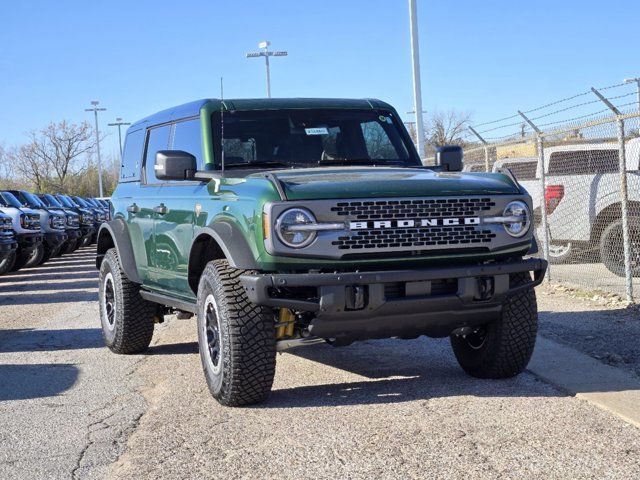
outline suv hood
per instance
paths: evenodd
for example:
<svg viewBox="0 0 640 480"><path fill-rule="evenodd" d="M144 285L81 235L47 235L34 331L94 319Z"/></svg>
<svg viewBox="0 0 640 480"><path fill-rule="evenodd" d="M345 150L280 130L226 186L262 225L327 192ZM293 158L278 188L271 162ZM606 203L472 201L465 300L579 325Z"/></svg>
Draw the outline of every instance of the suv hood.
<svg viewBox="0 0 640 480"><path fill-rule="evenodd" d="M515 194L519 193L519 188L510 178L502 174L445 172L439 172L427 169L411 168L353 167L326 168L320 168L285 170L276 170L271 172L280 182L288 199L295 200L337 198L368 198L403 197L474 195Z"/></svg>

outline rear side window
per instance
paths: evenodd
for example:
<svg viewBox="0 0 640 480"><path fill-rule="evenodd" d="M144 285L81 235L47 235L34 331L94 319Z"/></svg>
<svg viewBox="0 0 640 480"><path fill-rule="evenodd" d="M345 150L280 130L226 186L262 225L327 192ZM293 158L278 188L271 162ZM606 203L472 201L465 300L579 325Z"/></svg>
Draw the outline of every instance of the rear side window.
<svg viewBox="0 0 640 480"><path fill-rule="evenodd" d="M165 125L159 127L153 128L148 131L145 158L145 183L154 183L158 182L155 175L154 165L155 161L156 153L161 150L168 150L171 127L170 125Z"/></svg>
<svg viewBox="0 0 640 480"><path fill-rule="evenodd" d="M534 180L536 177L537 165L537 161L533 161L531 162L506 162L502 165L509 169L519 181Z"/></svg>
<svg viewBox="0 0 640 480"><path fill-rule="evenodd" d="M140 129L135 131L129 131L126 136L120 173L120 182L131 182L140 180L140 164L142 157L144 142L144 129Z"/></svg>
<svg viewBox="0 0 640 480"><path fill-rule="evenodd" d="M203 158L202 157L202 147L201 128L199 119L194 119L178 122L174 126L173 139L171 149L185 151L195 156L197 160L197 164L202 167Z"/></svg>
<svg viewBox="0 0 640 480"><path fill-rule="evenodd" d="M613 173L619 171L618 155L618 151L614 149L608 150L583 150L555 152L550 155L548 174L553 175L597 174L598 173Z"/></svg>

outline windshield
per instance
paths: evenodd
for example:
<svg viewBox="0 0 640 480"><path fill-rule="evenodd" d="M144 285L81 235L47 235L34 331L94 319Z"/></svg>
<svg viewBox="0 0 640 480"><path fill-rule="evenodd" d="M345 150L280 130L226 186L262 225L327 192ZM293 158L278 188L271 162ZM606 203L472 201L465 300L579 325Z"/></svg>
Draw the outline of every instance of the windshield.
<svg viewBox="0 0 640 480"><path fill-rule="evenodd" d="M47 206L51 207L55 207L62 208L63 206L53 195L49 194L45 194L40 197L41 199Z"/></svg>
<svg viewBox="0 0 640 480"><path fill-rule="evenodd" d="M225 168L240 167L256 164L280 166L311 167L326 164L410 166L422 166L413 148L407 144L408 139L392 112L371 110L305 109L300 110L232 111L224 114L224 142ZM214 129L220 130L220 116L213 113ZM222 146L216 145L219 153Z"/></svg>
<svg viewBox="0 0 640 480"><path fill-rule="evenodd" d="M73 208L77 208L77 206L70 198L63 195L58 195L57 197L63 205Z"/></svg>
<svg viewBox="0 0 640 480"><path fill-rule="evenodd" d="M45 206L39 198L32 194L28 192L24 191L17 191L16 194L20 200L24 202L27 205L32 208L45 208Z"/></svg>
<svg viewBox="0 0 640 480"><path fill-rule="evenodd" d="M19 208L23 207L22 203L12 194L9 192L1 192L0 197L2 201L3 206Z"/></svg>
<svg viewBox="0 0 640 480"><path fill-rule="evenodd" d="M92 206L86 201L80 197L79 197L75 196L77 197L72 197L75 202L82 207L88 208L92 208Z"/></svg>

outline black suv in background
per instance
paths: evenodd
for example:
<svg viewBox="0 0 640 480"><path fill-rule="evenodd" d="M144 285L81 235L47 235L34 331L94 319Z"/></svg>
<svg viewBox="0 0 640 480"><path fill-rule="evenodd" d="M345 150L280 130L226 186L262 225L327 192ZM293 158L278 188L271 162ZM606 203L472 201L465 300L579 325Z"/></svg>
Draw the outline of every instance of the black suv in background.
<svg viewBox="0 0 640 480"><path fill-rule="evenodd" d="M103 207L94 204L88 200L82 197L78 196L71 196L72 200L81 207L89 210L93 213L94 219L94 223L95 231L90 240L88 244L92 244L96 242L97 234L101 224L106 221L106 216Z"/></svg>
<svg viewBox="0 0 640 480"><path fill-rule="evenodd" d="M54 197L66 207L79 215L80 226L81 234L82 234L77 243L77 248L81 246L88 246L91 242L92 238L96 234L97 230L95 226L95 217L93 211L87 208L85 208L77 204L70 196L59 194Z"/></svg>
<svg viewBox="0 0 640 480"><path fill-rule="evenodd" d="M80 215L68 207L64 206L53 194L39 194L38 197L48 208L63 211L66 217L66 226L65 231L68 237L65 243L61 247L60 252L64 254L70 253L77 249L79 245L79 241L82 237L82 233L80 227Z"/></svg>

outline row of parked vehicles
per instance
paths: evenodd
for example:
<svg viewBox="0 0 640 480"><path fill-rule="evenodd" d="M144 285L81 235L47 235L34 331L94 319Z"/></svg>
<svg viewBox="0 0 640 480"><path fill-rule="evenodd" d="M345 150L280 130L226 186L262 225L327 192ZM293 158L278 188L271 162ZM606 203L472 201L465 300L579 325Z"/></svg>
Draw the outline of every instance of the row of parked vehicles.
<svg viewBox="0 0 640 480"><path fill-rule="evenodd" d="M98 230L101 223L109 220L109 202L103 199L89 198L59 194L35 194L22 190L0 191L0 275L23 268L33 267L41 264L53 257L70 253L81 247L95 243Z"/></svg>

